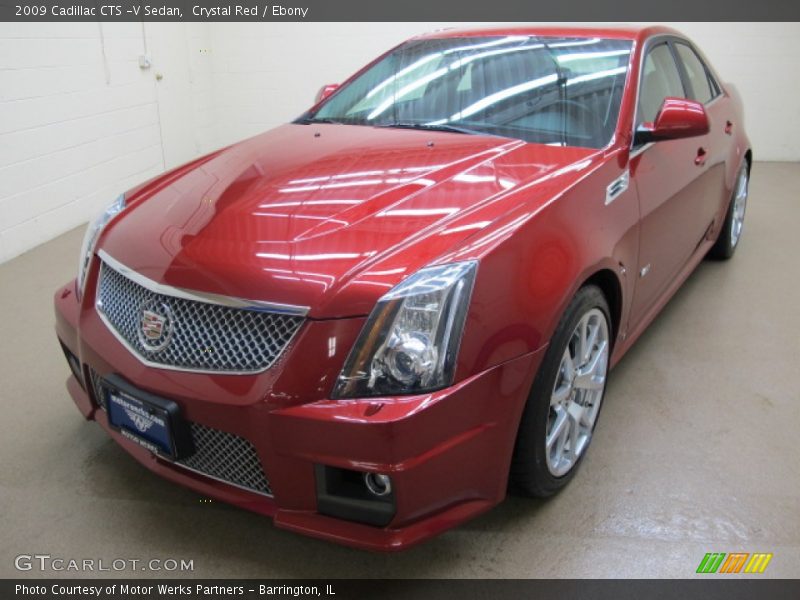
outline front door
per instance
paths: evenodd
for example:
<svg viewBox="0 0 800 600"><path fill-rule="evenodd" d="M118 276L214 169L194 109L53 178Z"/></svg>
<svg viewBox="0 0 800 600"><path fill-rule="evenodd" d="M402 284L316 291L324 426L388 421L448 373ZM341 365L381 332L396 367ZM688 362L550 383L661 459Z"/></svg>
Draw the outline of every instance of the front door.
<svg viewBox="0 0 800 600"><path fill-rule="evenodd" d="M631 326L636 327L684 266L704 239L710 223L706 217L708 203L703 201L709 181L704 177L709 170L708 157L708 135L685 139L662 141L632 149L629 168L631 179L637 190L640 203L640 251L635 292L631 312ZM654 122L665 97L687 97L672 49L668 43L662 42L650 48L644 60L637 112L637 128L641 123Z"/></svg>

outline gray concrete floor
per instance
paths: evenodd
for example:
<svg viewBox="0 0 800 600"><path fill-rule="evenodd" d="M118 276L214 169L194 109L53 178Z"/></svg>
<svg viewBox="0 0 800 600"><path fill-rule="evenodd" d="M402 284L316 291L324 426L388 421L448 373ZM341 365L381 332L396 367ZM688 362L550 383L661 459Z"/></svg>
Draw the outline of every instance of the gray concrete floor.
<svg viewBox="0 0 800 600"><path fill-rule="evenodd" d="M545 503L512 497L486 515L403 554L372 555L276 530L269 519L216 503L206 504L195 494L159 478L127 457L96 425L83 421L63 386L68 370L54 337L51 295L74 274L82 230L75 230L0 267L0 577L16 577L12 559L19 554L43 553L66 558L193 558L197 577L691 577L705 552L772 552L774 556L763 577L800 577L800 377L800 267L800 202L800 165L760 163L754 169L746 226L738 253L730 263L703 262L613 373L592 448L575 480L558 496Z"/></svg>

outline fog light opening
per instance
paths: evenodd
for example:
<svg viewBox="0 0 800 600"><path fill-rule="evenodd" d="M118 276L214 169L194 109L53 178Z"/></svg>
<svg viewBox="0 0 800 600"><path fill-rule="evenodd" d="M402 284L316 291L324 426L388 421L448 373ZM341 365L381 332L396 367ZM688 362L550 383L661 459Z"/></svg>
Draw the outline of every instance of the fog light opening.
<svg viewBox="0 0 800 600"><path fill-rule="evenodd" d="M370 493L378 497L383 497L389 495L392 490L391 480L389 476L384 474L370 473L364 473L364 483Z"/></svg>
<svg viewBox="0 0 800 600"><path fill-rule="evenodd" d="M392 482L390 476L318 464L314 466L317 495L317 511L322 515L379 527L386 527L395 516L396 508Z"/></svg>
<svg viewBox="0 0 800 600"><path fill-rule="evenodd" d="M85 389L85 387L80 360L61 342L61 347L72 373L82 388Z"/></svg>

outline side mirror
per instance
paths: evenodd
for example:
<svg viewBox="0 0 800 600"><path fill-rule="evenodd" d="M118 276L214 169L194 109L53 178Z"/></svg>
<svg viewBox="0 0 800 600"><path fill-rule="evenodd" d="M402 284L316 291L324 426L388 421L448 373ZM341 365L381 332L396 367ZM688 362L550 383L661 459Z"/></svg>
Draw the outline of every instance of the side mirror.
<svg viewBox="0 0 800 600"><path fill-rule="evenodd" d="M315 104L320 102L335 92L341 85L337 83L323 85L316 95Z"/></svg>
<svg viewBox="0 0 800 600"><path fill-rule="evenodd" d="M654 123L644 123L636 131L635 140L637 144L667 140L680 139L704 135L709 132L709 123L707 114L703 104L692 100L668 97L664 101Z"/></svg>

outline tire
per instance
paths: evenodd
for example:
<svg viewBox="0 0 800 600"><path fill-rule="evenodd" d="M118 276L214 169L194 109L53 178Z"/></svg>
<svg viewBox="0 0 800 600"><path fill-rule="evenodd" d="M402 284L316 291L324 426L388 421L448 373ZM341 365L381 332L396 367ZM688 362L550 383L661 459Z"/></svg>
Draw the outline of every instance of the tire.
<svg viewBox="0 0 800 600"><path fill-rule="evenodd" d="M592 284L580 289L569 304L556 329L536 376L522 416L515 446L510 477L512 490L532 497L548 497L559 491L572 479L590 443L605 391L611 347L612 331L607 301L601 290ZM598 331L596 341L591 344L588 361L578 345L580 339L589 340L594 330ZM595 362L594 375L587 378L585 366ZM588 334L581 335L583 323L588 324ZM570 363L578 363L578 369L569 370Z"/></svg>
<svg viewBox="0 0 800 600"><path fill-rule="evenodd" d="M746 208L749 182L749 170L747 162L744 162L738 172L736 182L723 225L716 242L709 252L709 257L720 260L726 260L732 257L740 241Z"/></svg>

